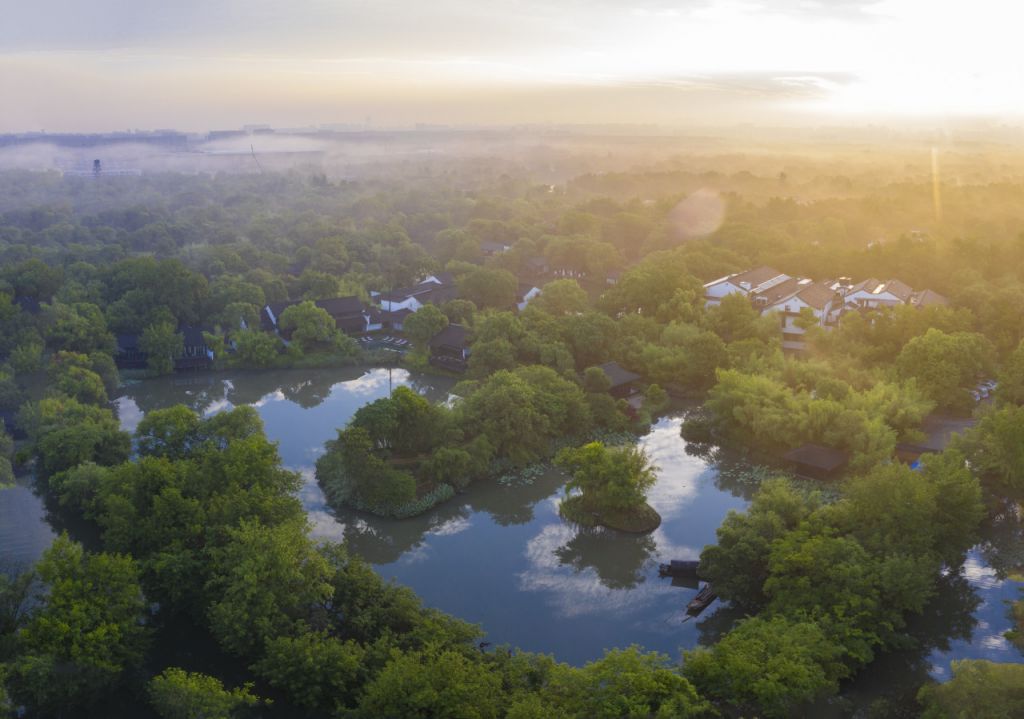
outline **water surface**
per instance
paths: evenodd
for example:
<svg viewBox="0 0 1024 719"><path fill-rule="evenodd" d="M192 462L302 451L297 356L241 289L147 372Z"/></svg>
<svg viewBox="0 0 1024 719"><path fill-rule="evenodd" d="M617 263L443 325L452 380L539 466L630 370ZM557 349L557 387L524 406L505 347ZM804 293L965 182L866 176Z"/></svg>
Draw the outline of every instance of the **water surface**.
<svg viewBox="0 0 1024 719"><path fill-rule="evenodd" d="M243 403L257 408L287 467L303 473L301 497L317 537L347 541L352 549L375 565L380 574L413 588L427 604L483 626L489 641L553 654L575 664L599 657L605 648L637 644L677 657L680 650L713 641L737 619L735 610L717 603L698 620L685 622L682 610L696 588L674 585L656 575L658 562L697 557L729 510L744 510L750 497L746 487L705 460L688 454L679 433L680 415L662 418L640 442L660 470L649 501L664 518L661 527L650 535L636 536L605 530L579 530L561 520L556 511L564 478L554 472L508 486L484 482L418 518L396 521L328 508L313 476L313 466L324 445L361 405L387 395L391 387L406 385L437 402L447 398L453 381L399 370L349 368L177 376L137 382L124 387L116 402L123 426L130 431L147 411L181 402L207 415ZM940 679L948 675L950 659L983 658L999 661L1021 661L1021 654L1001 636L1010 626L1006 603L1017 597L1020 584L1005 577L1020 555L1024 524L1012 514L988 530L986 542L971 552L962 574L947 577L925 615L914 619L912 629L920 644L915 649L886 655L860 676L848 694L869 697L902 683L910 693L930 675ZM54 536L39 499L25 486L0 492L0 551L6 564L34 562Z"/></svg>

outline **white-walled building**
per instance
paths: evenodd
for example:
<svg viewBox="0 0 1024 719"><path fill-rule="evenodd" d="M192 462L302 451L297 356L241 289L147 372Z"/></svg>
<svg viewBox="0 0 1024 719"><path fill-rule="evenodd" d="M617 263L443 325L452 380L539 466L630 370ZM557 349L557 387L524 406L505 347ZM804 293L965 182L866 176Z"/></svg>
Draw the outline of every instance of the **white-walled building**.
<svg viewBox="0 0 1024 719"><path fill-rule="evenodd" d="M832 282L818 282L805 278L795 278L766 266L739 273L735 273L704 284L705 304L709 307L718 305L725 296L735 294L745 295L760 313L777 312L781 314L780 322L783 335L783 347L787 349L803 349L805 331L796 324L803 309L811 310L821 327L829 327L837 323L843 313L907 305L918 307L949 305L949 301L944 296L927 289L917 291L899 280L882 281L872 278L854 284L845 278Z"/></svg>
<svg viewBox="0 0 1024 719"><path fill-rule="evenodd" d="M769 289L774 286L793 278L772 268L765 266L743 272L728 275L705 284L704 289L706 305L711 306L719 304L722 298L731 294L739 294L748 295Z"/></svg>
<svg viewBox="0 0 1024 719"><path fill-rule="evenodd" d="M826 284L806 279L799 280L797 290L764 308L763 313L774 312L780 313L780 319L783 336L783 349L803 349L806 330L800 326L797 320L805 309L810 311L817 320L818 326L827 327L834 308L842 303L842 297Z"/></svg>

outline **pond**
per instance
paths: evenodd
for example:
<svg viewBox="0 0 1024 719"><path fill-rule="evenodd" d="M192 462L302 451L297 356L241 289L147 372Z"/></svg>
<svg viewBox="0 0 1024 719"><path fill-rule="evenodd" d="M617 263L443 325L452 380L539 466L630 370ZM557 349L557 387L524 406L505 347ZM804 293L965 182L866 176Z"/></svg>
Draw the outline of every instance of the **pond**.
<svg viewBox="0 0 1024 719"><path fill-rule="evenodd" d="M446 400L453 381L399 370L349 368L174 376L125 385L116 402L123 427L131 431L146 412L180 402L207 414L244 403L257 408L285 463L305 478L301 495L316 537L344 540L382 574L414 589L426 603L482 626L489 642L549 653L576 664L599 657L604 649L635 644L676 657L681 649L713 641L737 619L733 610L716 602L699 620L684 622L683 609L696 590L657 577L658 562L697 557L729 510L744 510L750 494L742 463L732 462L729 471L688 453L679 432L681 414L663 417L640 442L660 470L649 500L664 520L651 535L635 536L604 530L579 530L560 520L557 511L563 478L554 472L507 486L484 482L418 518L396 521L328 508L313 476L313 466L324 445L361 405L387 395L390 388L405 384L435 401ZM1021 519L1012 517L990 530L987 543L971 552L963 575L948 576L926 615L914 621L919 649L885 656L850 689L868 694L899 676L916 687L928 673L939 679L948 673L949 659L971 658L1019 662L1022 656L1001 636L1010 626L1006 602L1017 597L1019 583L996 576L1000 557L1020 552ZM33 562L53 538L41 502L25 485L0 493L0 559L7 565Z"/></svg>

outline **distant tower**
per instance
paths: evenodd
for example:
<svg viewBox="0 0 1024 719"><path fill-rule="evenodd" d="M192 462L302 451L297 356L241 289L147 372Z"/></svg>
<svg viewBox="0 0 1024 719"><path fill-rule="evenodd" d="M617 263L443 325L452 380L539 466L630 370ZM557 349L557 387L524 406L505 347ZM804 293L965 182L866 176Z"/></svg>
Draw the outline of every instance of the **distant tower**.
<svg viewBox="0 0 1024 719"><path fill-rule="evenodd" d="M93 172L94 176L98 177L101 173L102 168L101 167L101 160L96 158L93 162Z"/></svg>

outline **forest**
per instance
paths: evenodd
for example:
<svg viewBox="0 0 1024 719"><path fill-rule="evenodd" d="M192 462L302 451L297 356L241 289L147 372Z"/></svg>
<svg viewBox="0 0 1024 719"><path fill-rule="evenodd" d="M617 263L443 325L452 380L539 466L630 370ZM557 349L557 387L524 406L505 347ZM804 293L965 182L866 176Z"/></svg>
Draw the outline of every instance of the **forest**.
<svg viewBox="0 0 1024 719"><path fill-rule="evenodd" d="M0 716L109 716L126 702L166 718L273 716L454 718L804 716L841 696L845 685L880 656L914 643L908 626L928 608L940 580L959 572L983 525L1015 517L1018 547L1024 542L1024 204L1024 161L981 146L949 146L939 208L923 147L882 150L821 146L739 154L670 154L641 166L602 169L602 157L578 149L585 170L555 185L515 162L397 162L352 180L308 170L248 175L152 175L95 178L20 171L0 172L0 477L0 486L27 475L67 528L37 564L0 574ZM123 379L173 373L183 351L181 327L200 328L215 368L327 367L382 360L338 327L316 301L353 296L364 302L437 273L451 273L459 298L422 306L404 320L410 350L387 361L429 369L432 338L451 324L468 329L468 360L450 405L434 405L405 387L361 408L318 457L317 478L331 503L397 519L422 512L480 483L551 460L571 477L562 507L566 521L628 526L644 514L653 468L630 444L675 397L700 403L681 431L695 452L735 449L777 470L761 484L746 512L729 514L700 556L700 572L743 617L714 643L671 657L622 646L583 666L487 642L480 628L426 606L410 589L386 582L344 544L315 541L296 495L299 485L249 406L204 417L183 406L149 411L133 433L123 431L110 401ZM864 307L831 324L807 322L804 350L784 350L778 318L737 294L709 304L705 284L761 265L817 280L894 278L949 299L939 306ZM1006 717L1024 713L1024 664L969 660L952 666L952 679L919 687L912 712L924 717ZM808 442L835 448L850 457L845 474L825 487L792 480L780 456ZM185 623L222 657L223 671L162 663L158 638ZM895 459L900 447L924 442L926 418L936 414L963 419L970 427L912 467ZM147 366L119 372L115 359L121 335L137 335ZM613 395L607 362L640 376L634 403ZM284 302L287 339L260 326L265 306ZM1024 601L1007 608L1019 628L1007 638L1024 649ZM1023 550L1005 563L1007 576L1024 573ZM523 285L541 292L517 308ZM996 389L980 402L977 387L988 380Z"/></svg>

